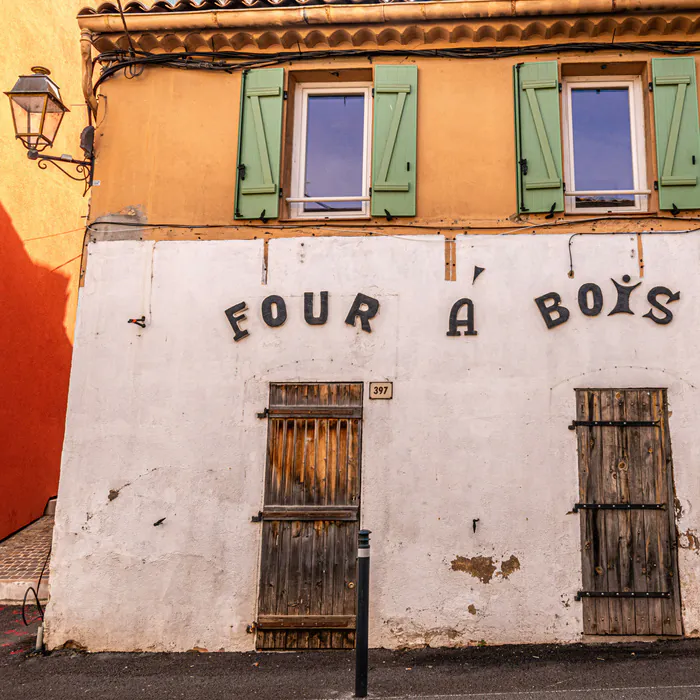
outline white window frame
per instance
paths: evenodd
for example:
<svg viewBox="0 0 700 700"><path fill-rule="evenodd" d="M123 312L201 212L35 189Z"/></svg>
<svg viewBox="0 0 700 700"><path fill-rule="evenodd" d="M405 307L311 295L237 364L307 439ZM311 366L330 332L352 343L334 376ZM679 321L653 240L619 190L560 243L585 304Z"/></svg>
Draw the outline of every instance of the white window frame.
<svg viewBox="0 0 700 700"><path fill-rule="evenodd" d="M372 84L367 82L346 82L344 83L302 83L297 85L295 99L292 158L292 177L291 196L287 198L291 218L300 219L347 219L370 218L370 177L372 102ZM364 95L363 161L362 170L362 194L353 198L333 197L305 198L304 191L306 160L305 162L308 107L308 97L317 95ZM362 210L342 212L304 211L304 202L334 201L362 201Z"/></svg>
<svg viewBox="0 0 700 700"><path fill-rule="evenodd" d="M567 213L585 214L606 213L628 213L648 211L650 190L648 191L642 82L640 76L571 76L563 80L563 113L565 177L565 209ZM632 190L577 191L574 173L574 158L572 108L572 88L583 87L589 89L628 88L633 177L634 186ZM610 207L603 203L599 206L577 207L576 196L592 195L624 194L634 195L634 205L626 207Z"/></svg>

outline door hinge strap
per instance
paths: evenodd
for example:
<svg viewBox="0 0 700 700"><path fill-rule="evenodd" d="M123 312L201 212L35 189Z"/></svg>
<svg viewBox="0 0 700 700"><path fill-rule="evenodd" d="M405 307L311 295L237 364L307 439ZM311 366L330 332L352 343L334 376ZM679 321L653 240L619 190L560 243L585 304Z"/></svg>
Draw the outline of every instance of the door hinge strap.
<svg viewBox="0 0 700 700"><path fill-rule="evenodd" d="M625 503L604 504L584 503L576 503L573 508L573 512L577 512L580 510L634 510L638 509L649 510L666 510L666 504L653 503L651 504Z"/></svg>
<svg viewBox="0 0 700 700"><path fill-rule="evenodd" d="M273 406L266 410L265 416L259 413L257 417L283 418L296 419L311 418L362 418L362 406Z"/></svg>
<svg viewBox="0 0 700 700"><path fill-rule="evenodd" d="M568 426L571 431L578 427L659 427L659 421L617 421L613 420L603 421L582 421L575 420Z"/></svg>
<svg viewBox="0 0 700 700"><path fill-rule="evenodd" d="M262 521L358 521L359 507L350 505L336 506L264 506L261 516Z"/></svg>
<svg viewBox="0 0 700 700"><path fill-rule="evenodd" d="M671 598L671 592L639 592L627 591L615 592L607 591L603 592L599 591L578 591L574 599L578 601L585 597L586 598L662 598L667 599Z"/></svg>
<svg viewBox="0 0 700 700"><path fill-rule="evenodd" d="M272 615L260 614L255 624L256 629L265 630L288 630L311 629L328 629L353 631L356 626L356 615Z"/></svg>

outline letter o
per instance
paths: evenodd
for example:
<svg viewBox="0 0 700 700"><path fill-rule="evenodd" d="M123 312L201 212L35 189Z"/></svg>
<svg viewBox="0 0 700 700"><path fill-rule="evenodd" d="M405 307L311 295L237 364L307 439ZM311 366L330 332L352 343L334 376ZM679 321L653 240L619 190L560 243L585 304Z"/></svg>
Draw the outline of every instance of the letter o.
<svg viewBox="0 0 700 700"><path fill-rule="evenodd" d="M264 299L261 306L261 310L264 322L271 327L278 327L284 324L287 319L287 313L285 301L282 297L275 295L271 295ZM272 310L274 305L275 311L274 316Z"/></svg>
<svg viewBox="0 0 700 700"><path fill-rule="evenodd" d="M601 288L596 283L586 283L581 286L578 293L578 302L581 312L587 316L597 316L602 311L603 305L603 297ZM588 306L588 294L592 292L593 300L593 306Z"/></svg>

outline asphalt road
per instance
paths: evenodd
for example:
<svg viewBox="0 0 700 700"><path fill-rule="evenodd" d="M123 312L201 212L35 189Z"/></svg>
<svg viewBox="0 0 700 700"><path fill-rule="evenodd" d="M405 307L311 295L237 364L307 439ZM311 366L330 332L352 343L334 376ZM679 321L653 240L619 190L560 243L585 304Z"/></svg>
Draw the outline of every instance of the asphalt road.
<svg viewBox="0 0 700 700"><path fill-rule="evenodd" d="M352 697L354 678L354 654L345 651L263 654L186 653L182 654L107 653L91 654L67 650L46 655L32 655L36 625L25 629L16 608L0 607L0 700L36 700L42 696L54 700L73 700L84 697L94 700L129 700L136 697L151 700L210 700L244 698L267 700L342 700ZM700 640L681 640L631 645L476 647L460 650L423 649L418 651L392 652L377 649L370 652L370 697L393 700L588 700L700 700Z"/></svg>

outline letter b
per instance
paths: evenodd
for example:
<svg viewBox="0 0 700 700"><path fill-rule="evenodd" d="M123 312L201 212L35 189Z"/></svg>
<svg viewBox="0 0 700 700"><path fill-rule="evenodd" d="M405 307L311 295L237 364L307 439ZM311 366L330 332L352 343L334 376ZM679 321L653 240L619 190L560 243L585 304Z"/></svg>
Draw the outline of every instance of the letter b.
<svg viewBox="0 0 700 700"><path fill-rule="evenodd" d="M570 315L569 309L561 305L561 298L558 293L554 292L540 296L534 300L543 318L548 330L565 323L569 319ZM547 306L548 301L554 302Z"/></svg>

